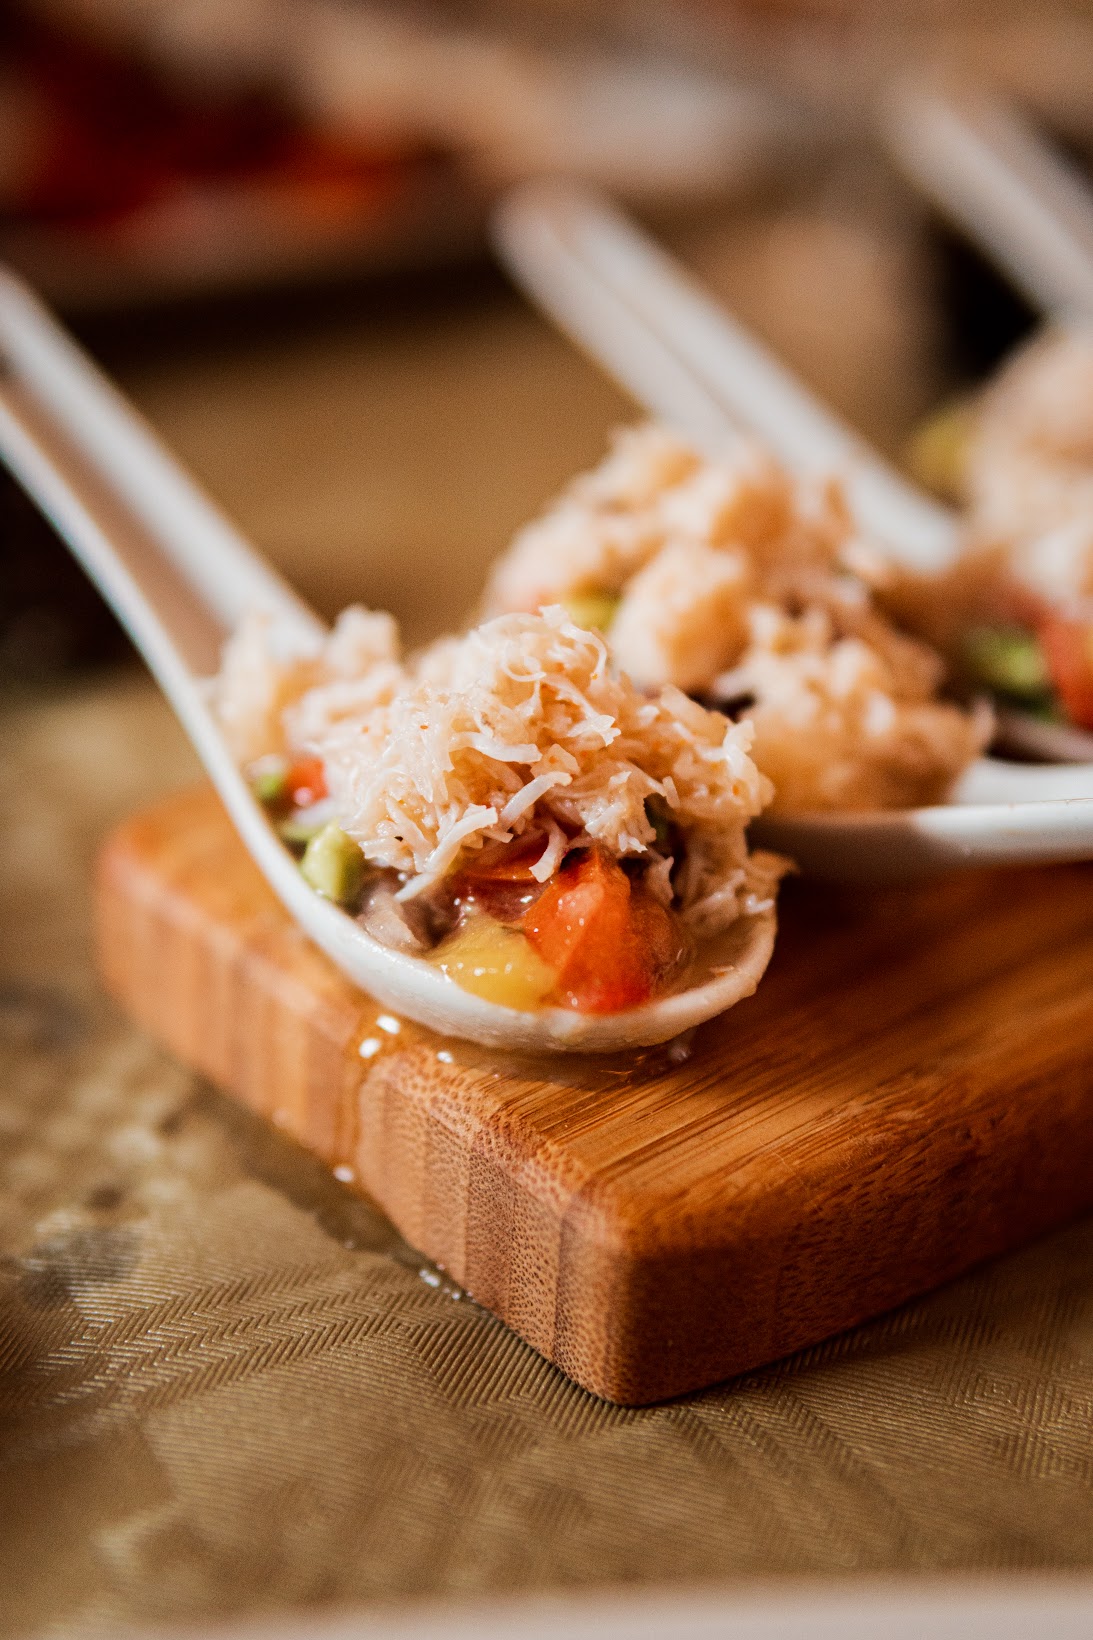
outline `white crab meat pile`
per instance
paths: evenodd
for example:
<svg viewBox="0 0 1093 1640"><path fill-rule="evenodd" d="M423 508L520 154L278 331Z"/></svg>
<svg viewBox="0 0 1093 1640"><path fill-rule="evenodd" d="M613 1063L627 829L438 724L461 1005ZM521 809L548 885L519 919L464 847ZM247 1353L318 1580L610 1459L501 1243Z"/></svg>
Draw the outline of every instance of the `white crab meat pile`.
<svg viewBox="0 0 1093 1640"><path fill-rule="evenodd" d="M672 431L652 425L621 434L601 468L578 479L542 517L522 530L494 570L487 595L488 614L558 605L604 631L616 666L644 692L673 687L721 708L753 729L752 757L774 786L773 809L784 812L914 806L939 800L986 740L990 728L980 717L936 698L945 666L932 648L898 631L882 613L874 596L887 577L882 559L861 537L836 482L808 483L794 479L763 451L752 446L713 462Z"/></svg>
<svg viewBox="0 0 1093 1640"><path fill-rule="evenodd" d="M697 938L718 932L740 916L767 908L782 863L748 852L744 828L770 798L770 788L749 753L753 729L703 707L672 686L641 691L611 663L604 640L556 605L535 613L510 613L404 660L392 618L353 608L342 614L325 643L306 653L281 651L273 624L258 615L244 622L227 647L217 690L218 715L235 754L245 769L273 756L318 757L324 766L330 816L373 866L399 873L402 901L424 893L476 850L533 832L544 843L533 872L541 883L551 877L569 848L598 842L614 857L646 864L644 881L665 904L671 902ZM651 801L683 842L680 859L659 848Z"/></svg>

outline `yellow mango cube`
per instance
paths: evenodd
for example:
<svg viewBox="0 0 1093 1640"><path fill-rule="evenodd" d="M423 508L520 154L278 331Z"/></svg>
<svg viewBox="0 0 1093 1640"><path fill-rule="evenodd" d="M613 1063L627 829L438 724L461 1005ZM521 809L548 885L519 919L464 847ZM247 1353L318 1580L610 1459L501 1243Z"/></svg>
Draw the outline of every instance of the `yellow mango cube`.
<svg viewBox="0 0 1093 1640"><path fill-rule="evenodd" d="M555 984L555 972L535 951L525 936L518 930L507 927L482 912L472 912L432 954L431 959L455 984L491 1002L523 1011L531 1011L540 1006Z"/></svg>

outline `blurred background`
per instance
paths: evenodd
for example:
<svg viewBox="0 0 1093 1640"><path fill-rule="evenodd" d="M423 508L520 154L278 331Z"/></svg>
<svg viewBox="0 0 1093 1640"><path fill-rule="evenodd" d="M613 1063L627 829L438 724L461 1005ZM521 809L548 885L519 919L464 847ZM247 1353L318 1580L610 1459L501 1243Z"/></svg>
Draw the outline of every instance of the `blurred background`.
<svg viewBox="0 0 1093 1640"><path fill-rule="evenodd" d="M576 174L606 187L646 217L733 307L883 448L898 455L928 409L991 364L1031 320L1016 295L935 221L887 166L873 135L887 86L912 67L974 73L1014 94L1074 154L1093 152L1093 5L904 0L680 0L424 0L419 4L313 0L9 0L0 23L0 253L56 305L228 511L328 614L352 598L393 608L417 638L470 606L488 560L561 481L598 457L608 430L633 408L525 307L489 262L484 227L491 199L510 181L543 171ZM0 518L0 670L9 680L113 652L114 626L8 484Z"/></svg>

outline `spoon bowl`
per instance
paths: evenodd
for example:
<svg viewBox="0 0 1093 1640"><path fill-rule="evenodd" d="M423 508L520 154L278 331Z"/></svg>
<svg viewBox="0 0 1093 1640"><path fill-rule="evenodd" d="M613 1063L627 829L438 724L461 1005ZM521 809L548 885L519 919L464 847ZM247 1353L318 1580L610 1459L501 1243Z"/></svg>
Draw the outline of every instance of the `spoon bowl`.
<svg viewBox="0 0 1093 1640"><path fill-rule="evenodd" d="M271 616L276 633L295 646L318 644L325 626L200 491L160 444L150 429L19 280L0 271L0 458L32 497L110 603L173 706L248 851L292 917L345 973L388 1009L440 1031L494 1047L533 1052L605 1052L665 1042L752 994L772 954L776 923L773 908L742 918L703 954L708 977L700 984L620 1013L591 1015L555 1007L525 1012L501 1006L463 990L430 961L390 949L369 935L354 918L314 892L277 836L234 759L212 710L212 681L225 639L246 613L257 610Z"/></svg>
<svg viewBox="0 0 1093 1640"><path fill-rule="evenodd" d="M756 841L792 856L803 872L826 879L879 883L919 878L962 867L1044 865L1093 858L1093 772L1083 767L1036 767L983 757L966 769L947 803L913 810L798 816L772 815L754 823Z"/></svg>
<svg viewBox="0 0 1093 1640"><path fill-rule="evenodd" d="M919 493L837 418L659 247L618 210L582 187L551 181L525 184L504 199L493 224L498 250L515 278L552 319L653 413L677 424L711 455L723 453L748 430L758 435L790 468L807 473L839 472L857 517L894 558L919 571L940 570L959 550L955 520L948 511ZM915 810L766 817L754 825L756 838L793 856L804 870L828 877L896 880L962 866L1049 863L1093 858L1093 763L1032 767L989 757L978 759L958 782L948 803ZM1043 748L1052 727L1014 714L1007 720L1008 742L1016 750Z"/></svg>

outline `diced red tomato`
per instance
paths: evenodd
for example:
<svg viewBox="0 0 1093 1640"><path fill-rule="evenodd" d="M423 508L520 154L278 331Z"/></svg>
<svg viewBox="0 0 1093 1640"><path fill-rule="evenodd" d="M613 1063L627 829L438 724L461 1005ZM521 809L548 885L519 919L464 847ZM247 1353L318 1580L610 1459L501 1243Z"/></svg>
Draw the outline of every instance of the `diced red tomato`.
<svg viewBox="0 0 1093 1640"><path fill-rule="evenodd" d="M1042 618L1038 627L1038 634L1045 653L1052 681L1068 716L1076 726L1093 730L1093 629L1086 623L1051 613Z"/></svg>
<svg viewBox="0 0 1093 1640"><path fill-rule="evenodd" d="M685 941L676 917L647 891L632 882L619 865L597 846L570 856L519 925L538 953L556 971L558 999L566 1006L588 1013L614 1013L647 1002L685 954Z"/></svg>
<svg viewBox="0 0 1093 1640"><path fill-rule="evenodd" d="M307 807L327 796L327 787L323 762L317 758L307 758L296 761L288 770L285 779L285 793L294 807Z"/></svg>

